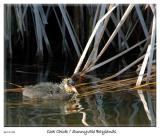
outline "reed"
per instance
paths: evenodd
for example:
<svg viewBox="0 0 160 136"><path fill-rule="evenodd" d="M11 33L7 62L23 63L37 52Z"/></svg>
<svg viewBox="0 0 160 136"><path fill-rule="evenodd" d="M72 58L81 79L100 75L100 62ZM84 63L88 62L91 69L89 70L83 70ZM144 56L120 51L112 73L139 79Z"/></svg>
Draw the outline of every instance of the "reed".
<svg viewBox="0 0 160 136"><path fill-rule="evenodd" d="M74 47L78 56L79 58L81 54L79 49L78 44L76 40L75 35L69 21L69 18L67 18L66 12L63 5L59 5L60 10L64 19L66 25L70 35L73 43L74 45Z"/></svg>
<svg viewBox="0 0 160 136"><path fill-rule="evenodd" d="M97 57L92 63L92 64L89 65L92 66L99 60L99 59L108 47L113 39L120 29L124 22L127 17L131 11L134 6L135 5L129 5L126 11L121 19L121 20L116 27L114 31L107 42L104 46L102 50L100 52Z"/></svg>
<svg viewBox="0 0 160 136"><path fill-rule="evenodd" d="M138 89L139 88L143 87L143 84L142 86L140 85L136 87L135 85L136 85L135 83L137 79L137 77L133 77L131 78L124 79L118 80L104 80L96 81L97 85L95 86L98 88L105 88L109 90L112 88L121 88L127 86L127 87L129 86L133 86L133 87ZM84 83L76 85L77 88L82 88L85 93L84 89L85 90L89 89L93 89L93 88L92 84L96 82L92 82L90 83ZM153 73L151 77L150 75L151 82L150 83L146 83L146 85L149 85L154 84L155 86L155 73ZM147 80L147 75L145 75L145 77L143 79L143 83L144 85Z"/></svg>
<svg viewBox="0 0 160 136"><path fill-rule="evenodd" d="M137 42L140 44L137 44L131 47L126 46L127 49L125 51L121 51L118 55L113 56L112 58L108 59L101 63L96 65L96 63L108 48L111 43L118 32L118 42L120 46L121 40L120 36L124 37L124 35L120 29L124 23L124 22L129 15L133 8L135 8L137 14L140 21L141 26L143 30L145 37L148 39L151 37L150 43L149 44L149 40L147 41L145 47L144 45L143 51L144 53L145 48L148 46L146 53L142 55L137 58L131 63L118 72L112 75L113 76L106 77L99 81L95 81L95 83L99 83L101 82L102 84L96 86L96 88L93 92L93 88L89 86L90 87L85 87L83 86L83 91L86 92L82 95L85 96L90 95L94 93L97 93L97 89L109 91L112 90L119 88L119 90L122 86L123 90L126 86L132 86L130 85L136 84L137 87L133 87L137 89L138 89L138 94L143 105L148 118L151 122L151 126L155 126L155 117L154 117L152 105L150 95L148 95L148 105L147 103L141 87L140 87L143 80L147 82L147 83L142 85L142 87L148 85L146 86L155 85L156 82L152 82L155 80L155 73L152 79L151 76L151 71L153 56L155 48L154 46L156 45L155 38L156 34L155 11L155 7L154 5L150 5L150 7L153 13L152 30L150 35L147 28L142 11L139 5L129 5L122 17L121 19L119 18L119 14L117 14L119 20L120 20L116 27L113 32L110 36L107 42L100 51L98 54L98 44L94 46L92 51L87 61L82 69L79 73L84 75L85 74L90 71L94 70L101 67L109 62L114 60L128 52L136 47L139 47L136 45L141 45L141 42ZM117 84L117 81L109 81L112 79L117 77L138 63L143 60L142 66L137 80L137 77L124 81L126 82L120 81ZM89 47L89 44L88 44L83 53L80 59L74 72L74 74L78 73L79 70L83 62ZM136 21L136 23L131 30L130 34L128 30L126 37L128 39L135 28L135 25L136 27L138 21ZM90 41L89 43L91 43L91 41L96 32L94 30L91 36ZM112 17L113 22L117 22L113 14L111 17ZM147 68L147 72L145 78L144 77L144 73L146 68ZM117 8L118 12L119 10L119 6L115 8ZM126 43L126 39L122 42ZM142 50L142 47L140 47L140 50ZM152 80L150 84L149 81ZM100 43L99 41L96 43ZM86 83L82 84L82 85L86 85L84 84ZM100 19L98 22L101 21ZM149 108L148 106L149 103Z"/></svg>
<svg viewBox="0 0 160 136"><path fill-rule="evenodd" d="M156 81L155 82L156 72L152 70L152 66L155 60L156 44L156 6L151 4L149 5L116 5L112 4L108 5L82 5L77 8L76 7L63 4L57 5L49 5L46 7L40 4L36 5L5 5L5 25L4 27L5 31L4 35L5 45L5 49L9 58L13 58L15 46L17 42L21 41L23 46L27 38L30 34L28 30L29 26L33 25L32 36L34 34L36 41L36 45L30 45L31 41L24 45L31 47L34 46L36 50L36 55L39 60L43 61L46 51L50 58L58 54L55 50L58 48L62 48L62 53L76 64L72 77L77 74L81 77L89 73L100 71L101 68L109 69L113 69L115 67L119 67L111 76L105 76L99 80L88 83L83 83L76 84L76 88L83 88L84 93L81 96L86 96L97 93L97 88L105 92L116 92L116 89L123 89L138 90L138 94L143 105L146 113L152 125L155 125L155 117L153 113L153 106L151 103L151 97L149 92L146 97L143 93L143 87L155 87ZM50 15L54 19L53 23L58 24L52 26L59 28L61 35L61 45L57 45L48 35L46 27L50 22ZM134 72L135 67L142 62L142 65L139 74L129 78L123 76L124 73L130 70ZM115 61L120 60L120 64L113 67L109 67L109 63L117 62ZM130 119L131 123L136 113L134 113ZM18 35L19 38L13 38L12 35ZM77 16L75 18L75 13L72 14L73 11L77 12ZM96 89L91 85L94 83L96 84ZM53 36L56 37L56 32L53 32ZM23 50L27 48L22 46ZM80 17L81 22L78 21ZM121 62L123 66L120 66ZM125 79L120 79L122 77ZM85 121L83 121L84 125Z"/></svg>
<svg viewBox="0 0 160 136"><path fill-rule="evenodd" d="M110 15L112 12L117 6L115 6L107 12L97 23L88 41L83 52L79 61L74 71L74 74L78 73L79 70L81 65L82 65L82 63L88 50L95 35L97 30L98 30L98 28L104 19L108 18L109 16L110 18Z"/></svg>

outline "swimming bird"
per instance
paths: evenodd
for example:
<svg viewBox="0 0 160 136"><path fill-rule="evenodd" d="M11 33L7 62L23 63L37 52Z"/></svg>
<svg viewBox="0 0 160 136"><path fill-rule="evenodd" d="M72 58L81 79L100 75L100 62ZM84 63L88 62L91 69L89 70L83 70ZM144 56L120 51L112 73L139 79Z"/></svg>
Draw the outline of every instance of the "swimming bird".
<svg viewBox="0 0 160 136"><path fill-rule="evenodd" d="M56 83L46 82L42 82L35 85L33 85L25 86L23 89L23 96L25 96L31 98L48 98L60 100L68 100L76 96L75 94L79 94L78 93L75 87L74 88L74 83L71 78L67 78L63 80L60 84Z"/></svg>

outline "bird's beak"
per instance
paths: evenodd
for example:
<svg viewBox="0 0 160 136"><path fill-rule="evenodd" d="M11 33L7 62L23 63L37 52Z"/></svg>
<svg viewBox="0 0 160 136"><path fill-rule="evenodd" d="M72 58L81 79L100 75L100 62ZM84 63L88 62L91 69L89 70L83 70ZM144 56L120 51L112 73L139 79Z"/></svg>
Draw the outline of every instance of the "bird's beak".
<svg viewBox="0 0 160 136"><path fill-rule="evenodd" d="M74 86L71 86L71 90L76 93L79 94L77 90Z"/></svg>
<svg viewBox="0 0 160 136"><path fill-rule="evenodd" d="M77 90L74 86L65 84L64 86L66 91L70 93L73 92L77 94L79 94Z"/></svg>

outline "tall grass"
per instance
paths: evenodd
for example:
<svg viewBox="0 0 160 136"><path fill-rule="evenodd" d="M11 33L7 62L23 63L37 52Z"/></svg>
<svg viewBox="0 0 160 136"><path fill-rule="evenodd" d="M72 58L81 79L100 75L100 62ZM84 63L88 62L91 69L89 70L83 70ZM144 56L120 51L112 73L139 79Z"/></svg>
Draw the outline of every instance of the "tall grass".
<svg viewBox="0 0 160 136"><path fill-rule="evenodd" d="M6 53L9 58L13 58L15 44L19 41L23 41L25 44L26 38L26 33L28 26L33 26L33 31L36 41L36 45L26 45L31 47L34 46L36 50L36 55L38 59L42 61L47 51L49 58L60 53L55 51L60 46L65 56L73 59L76 64L73 75L79 74L79 76L87 74L90 72L98 70L102 68L111 69L120 65L116 65L113 67L109 67L109 63L117 61L119 59L123 64L123 68L108 76L104 76L102 80L97 82L101 88L112 89L110 80L120 76L120 75L141 63L142 65L138 77L125 83L129 85L134 83L138 88L145 79L146 84L155 78L152 73L152 67L155 54L156 46L156 9L155 5L122 5L118 4L98 5L81 5L77 7L63 4L57 5L49 5L46 7L40 4L38 5L5 5L5 25L4 27L5 31L4 36ZM153 114L153 107L151 103L151 95L147 93L147 97L143 94L142 90L138 90L138 94L143 105L146 113L152 125L155 125L155 118ZM58 28L62 38L57 37L57 32L52 32L55 39L55 41L47 35L49 34L46 28L50 23L52 17L54 25L52 27ZM15 40L12 35L18 34L20 38ZM134 112L129 122L133 123L133 119L136 113ZM58 45L57 43L60 38L62 44ZM82 19L79 23L77 18ZM82 113L84 117L85 119L85 113ZM55 38L59 38L57 42ZM132 108L136 108L135 104ZM87 125L84 120L83 123ZM74 10L77 13L73 13ZM110 84L106 84L107 81Z"/></svg>
<svg viewBox="0 0 160 136"><path fill-rule="evenodd" d="M11 20L11 5L9 5L5 8L4 15L4 16L8 17L8 18L4 20L4 32L5 30L4 36L4 40L7 51L8 49L8 54L9 58L12 58L12 41L11 43L12 39L11 32L12 27Z"/></svg>
<svg viewBox="0 0 160 136"><path fill-rule="evenodd" d="M99 53L98 52L98 45L93 47L93 49L90 55L88 60L85 65L82 71L83 75L89 71L95 70L95 69L100 67L109 62L114 60L119 57L123 55L132 49L133 49L138 46L137 45L141 45L142 42L137 41L139 42L134 46L133 46L129 48L128 45L126 46L127 50L123 51L117 55L97 65L95 65L96 63L104 53L111 43L118 32L118 42L120 45L120 35L124 36L120 28L121 28L125 21L129 16L133 8L135 8L144 34L147 39L151 38L150 44L148 44L144 47L145 49L147 45L148 47L148 48L145 54L141 56L118 72L114 74L111 76L104 78L103 81L112 79L120 75L138 63L144 59L136 84L136 86L140 86L142 81L145 70L147 67L147 81L149 82L150 77L154 50L154 46L156 45L155 40L156 33L155 28L156 28L155 17L155 7L152 5L150 5L151 11L152 9L153 15L152 27L151 36L149 33L145 22L144 17L140 8L139 5L129 5L124 14L117 25L107 42L103 47ZM155 119L152 109L153 111L150 95L148 95L148 105L142 90L138 90L138 94L142 103L144 107L144 109L153 127L155 124ZM98 32L99 31L94 31L98 29L99 25L96 25L87 44L85 49L84 50L80 59L74 72L74 74L78 73L81 66L83 62L89 47L93 38ZM102 19L107 16L104 16L108 14L110 15L113 11L114 10L109 10L97 23L102 22ZM112 14L112 18L113 22L116 22L116 20ZM93 54L99 54L97 55L93 57ZM126 37L130 36L129 32ZM113 9L117 8L118 11L118 7L113 7L115 8ZM118 17L119 19L119 14Z"/></svg>
<svg viewBox="0 0 160 136"><path fill-rule="evenodd" d="M79 70L81 66L86 54L88 50L95 35L97 31L103 20L109 17L110 17L110 15L112 12L117 6L115 6L107 12L97 23L88 41L83 52L79 61L75 69L74 74L78 73Z"/></svg>
<svg viewBox="0 0 160 136"><path fill-rule="evenodd" d="M80 48L79 50L78 44L76 40L76 38L72 28L73 28L73 27L69 18L67 15L68 15L66 11L65 10L64 6L63 5L59 5L60 10L64 19L66 25L70 35L75 49L78 56L79 58L81 54L80 52Z"/></svg>

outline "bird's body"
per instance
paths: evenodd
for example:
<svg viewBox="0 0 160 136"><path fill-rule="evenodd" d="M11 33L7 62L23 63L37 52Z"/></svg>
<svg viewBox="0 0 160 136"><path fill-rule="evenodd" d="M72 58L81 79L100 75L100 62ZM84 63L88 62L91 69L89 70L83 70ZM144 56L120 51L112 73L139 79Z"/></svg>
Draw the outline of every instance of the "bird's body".
<svg viewBox="0 0 160 136"><path fill-rule="evenodd" d="M58 84L57 83L45 82L39 83L35 85L33 85L27 86L23 88L23 96L25 96L31 98L48 98L60 100L68 100L72 98L74 94L74 91L70 90L69 86L66 86L66 84L63 80L62 83Z"/></svg>

